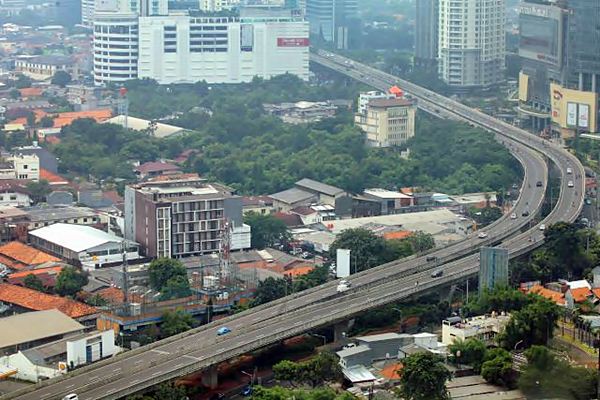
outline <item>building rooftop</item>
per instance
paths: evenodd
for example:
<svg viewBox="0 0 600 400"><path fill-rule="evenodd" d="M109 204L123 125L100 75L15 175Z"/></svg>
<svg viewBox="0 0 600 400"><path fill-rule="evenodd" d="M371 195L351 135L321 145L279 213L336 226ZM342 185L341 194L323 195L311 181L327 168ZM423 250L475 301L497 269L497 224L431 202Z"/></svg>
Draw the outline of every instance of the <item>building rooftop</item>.
<svg viewBox="0 0 600 400"><path fill-rule="evenodd" d="M364 192L365 194L384 199L410 199L413 197L397 191L393 191L381 188L371 188L369 189L365 189Z"/></svg>
<svg viewBox="0 0 600 400"><path fill-rule="evenodd" d="M107 243L116 242L122 242L124 239L95 228L89 226L72 224L56 223L29 232L30 235L44 240L75 252L79 252L99 246Z"/></svg>
<svg viewBox="0 0 600 400"><path fill-rule="evenodd" d="M0 301L6 303L14 304L21 307L31 310L38 311L56 309L72 318L79 318L85 316L94 314L97 312L96 308L80 302L66 298L47 294L31 289L5 283L0 283Z"/></svg>
<svg viewBox="0 0 600 400"><path fill-rule="evenodd" d="M273 203L273 199L268 196L245 196L243 197L242 198L243 206L271 206Z"/></svg>
<svg viewBox="0 0 600 400"><path fill-rule="evenodd" d="M408 334L390 333L381 333L383 334L379 334L363 336L356 337L356 340L364 342L376 342L386 340L400 339L412 336Z"/></svg>
<svg viewBox="0 0 600 400"><path fill-rule="evenodd" d="M377 98L371 99L368 103L368 107L376 107L385 108L389 107L408 106L412 106L414 103L408 100L400 98Z"/></svg>
<svg viewBox="0 0 600 400"><path fill-rule="evenodd" d="M0 344L0 348L7 347L42 339L54 336L67 334L84 330L84 326L56 309L47 309L49 310L31 312L0 318Z"/></svg>
<svg viewBox="0 0 600 400"><path fill-rule="evenodd" d="M28 245L17 241L12 241L0 246L0 262L13 269L18 270L22 270L29 266L41 264L50 261L60 261L58 258Z"/></svg>
<svg viewBox="0 0 600 400"><path fill-rule="evenodd" d="M65 220L86 217L91 217L97 215L95 211L86 207L64 206L36 206L32 207L26 207L22 209L26 211L31 222L41 222L50 221Z"/></svg>
<svg viewBox="0 0 600 400"><path fill-rule="evenodd" d="M348 348L345 348L337 352L338 357L342 358L358 354L360 354L364 352L369 352L372 350L366 345L359 345L357 346L352 347Z"/></svg>
<svg viewBox="0 0 600 400"><path fill-rule="evenodd" d="M286 204L291 204L302 201L307 201L315 197L315 194L306 191L298 188L291 188L286 190L273 194L269 196L274 200L279 201Z"/></svg>
<svg viewBox="0 0 600 400"><path fill-rule="evenodd" d="M181 168L176 165L161 161L153 161L151 162L147 162L139 166L134 170L137 172L143 174L170 171L179 171Z"/></svg>
<svg viewBox="0 0 600 400"><path fill-rule="evenodd" d="M343 374L351 383L368 382L374 381L377 379L365 366L357 365L352 367L343 369Z"/></svg>
<svg viewBox="0 0 600 400"><path fill-rule="evenodd" d="M23 60L29 63L39 64L54 65L59 66L68 65L73 62L72 58L67 56L53 55L40 55L38 56L22 58L17 58L17 61Z"/></svg>
<svg viewBox="0 0 600 400"><path fill-rule="evenodd" d="M325 194L329 196L335 196L344 193L344 190L333 186L310 179L306 178L296 181L295 185L302 188Z"/></svg>
<svg viewBox="0 0 600 400"><path fill-rule="evenodd" d="M153 136L159 138L165 138L182 132L186 129L176 126L157 122L154 127ZM127 118L127 128L140 131L148 130L151 125L152 121L129 116ZM125 126L125 115L119 115L104 121L108 123L116 124L121 126Z"/></svg>

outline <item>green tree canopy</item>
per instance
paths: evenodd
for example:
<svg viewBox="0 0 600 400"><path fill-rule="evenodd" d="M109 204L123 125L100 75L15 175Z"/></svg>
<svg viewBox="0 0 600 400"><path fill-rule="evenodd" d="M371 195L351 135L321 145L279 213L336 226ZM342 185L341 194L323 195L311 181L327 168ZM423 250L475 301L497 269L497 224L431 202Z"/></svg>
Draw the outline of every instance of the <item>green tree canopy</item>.
<svg viewBox="0 0 600 400"><path fill-rule="evenodd" d="M403 367L401 371L401 385L399 391L402 397L407 400L444 400L450 398L445 386L447 380L451 379L451 373L444 365L441 357L428 352L411 355L403 360Z"/></svg>
<svg viewBox="0 0 600 400"><path fill-rule="evenodd" d="M293 362L288 360L284 360L278 363L273 366L273 372L276 380L287 381L293 384L309 384L314 388L327 382L341 381L342 377L342 371L337 356L330 352L325 351L320 353L308 361L300 362Z"/></svg>
<svg viewBox="0 0 600 400"><path fill-rule="evenodd" d="M512 367L513 363L510 353L504 349L500 348L496 348L487 352L485 359L481 367L481 375L486 381L493 384L500 385L510 388L514 387L516 378L516 374Z"/></svg>
<svg viewBox="0 0 600 400"><path fill-rule="evenodd" d="M194 327L194 321L193 317L182 309L177 309L174 311L166 311L162 316L162 322L160 327L161 333L163 338L175 335L186 331Z"/></svg>
<svg viewBox="0 0 600 400"><path fill-rule="evenodd" d="M337 249L350 249L351 273L360 272L389 261L389 253L384 239L375 235L370 231L362 228L346 229L338 235L330 247L329 254L332 259L336 258Z"/></svg>
<svg viewBox="0 0 600 400"><path fill-rule="evenodd" d="M88 274L72 266L67 266L59 273L54 290L60 295L74 297L88 282Z"/></svg>
<svg viewBox="0 0 600 400"><path fill-rule="evenodd" d="M307 400L353 400L354 396L347 392L338 393L330 388L321 388L309 390L290 389L279 386L268 388L260 386L255 386L252 396L252 400L280 400L284 399Z"/></svg>
<svg viewBox="0 0 600 400"><path fill-rule="evenodd" d="M45 291L45 288L40 278L33 274L29 274L24 278L23 283L23 285L28 288L43 292Z"/></svg>
<svg viewBox="0 0 600 400"><path fill-rule="evenodd" d="M148 269L149 273L150 286L157 291L162 291L167 284L168 281L176 277L184 277L187 281L187 272L185 266L180 261L169 258L158 258L151 262Z"/></svg>
<svg viewBox="0 0 600 400"><path fill-rule="evenodd" d="M163 288L162 286L160 300L168 300L190 296L191 292L189 281L187 276L177 275L168 279Z"/></svg>
<svg viewBox="0 0 600 400"><path fill-rule="evenodd" d="M463 364L471 365L476 373L481 372L481 367L487 352L487 348L484 342L477 339L471 338L464 341L456 341L449 346L449 350L454 357L454 358L458 363Z"/></svg>
<svg viewBox="0 0 600 400"><path fill-rule="evenodd" d="M513 312L504 332L499 335L499 341L505 349L513 349L519 342L524 347L529 347L533 345L546 345L553 336L554 329L557 327L557 322L560 315L560 310L556 304L542 297L536 297L535 301L519 310Z"/></svg>
<svg viewBox="0 0 600 400"><path fill-rule="evenodd" d="M48 181L40 178L39 182L31 181L27 183L27 188L31 196L31 199L36 203L42 202L46 200L46 196L51 193L51 189Z"/></svg>
<svg viewBox="0 0 600 400"><path fill-rule="evenodd" d="M63 88L70 83L72 79L70 74L65 71L61 70L58 70L54 75L51 80L51 83L59 86Z"/></svg>
<svg viewBox="0 0 600 400"><path fill-rule="evenodd" d="M253 212L249 212L244 217L244 222L250 226L252 230L251 244L253 248L260 249L267 247L271 247L278 243L287 243L291 237L287 228L284 222L276 218L272 215L264 215Z"/></svg>

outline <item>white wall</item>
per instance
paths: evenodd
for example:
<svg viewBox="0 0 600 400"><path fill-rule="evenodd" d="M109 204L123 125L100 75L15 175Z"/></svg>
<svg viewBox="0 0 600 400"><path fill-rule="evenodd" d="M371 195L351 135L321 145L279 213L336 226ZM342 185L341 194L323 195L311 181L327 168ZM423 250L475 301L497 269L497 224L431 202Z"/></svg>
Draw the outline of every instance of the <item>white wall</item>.
<svg viewBox="0 0 600 400"><path fill-rule="evenodd" d="M8 193L0 193L0 206L11 206L15 207L26 206L31 206L32 202L29 195L21 193Z"/></svg>
<svg viewBox="0 0 600 400"><path fill-rule="evenodd" d="M80 262L86 266L93 268L95 264L117 263L122 261L123 257L121 243L119 242L110 242L103 245L91 248L79 253L78 257ZM134 260L139 258L139 252L135 251L136 252L127 251L127 260ZM101 252L106 250L110 253L106 255L90 255L95 252Z"/></svg>
<svg viewBox="0 0 600 400"><path fill-rule="evenodd" d="M231 236L231 250L238 250L247 249L251 247L251 228L249 225L243 224L242 227L234 227Z"/></svg>
<svg viewBox="0 0 600 400"><path fill-rule="evenodd" d="M196 18L172 15L167 17L147 17L139 19L139 49L138 72L139 78L152 78L163 84L182 82L196 82L205 80L209 83L230 83L249 82L256 76L267 78L286 73L292 73L307 81L309 76L308 22L304 21L264 22L254 22L250 23L235 21L228 22L223 18ZM164 26L176 26L176 52L164 52ZM243 25L251 25L251 28L243 27L245 33L252 29L252 45L250 51L241 51L241 34ZM199 35L222 34L214 39L223 43L211 45L198 45L190 43L208 43L211 39L200 37L190 37L191 33ZM198 46L216 51L191 51ZM225 27L225 30L216 30L217 27ZM201 26L206 30L195 30Z"/></svg>
<svg viewBox="0 0 600 400"><path fill-rule="evenodd" d="M76 366L86 364L86 346L94 340L91 339L100 338L100 339L97 343L102 343L102 354L95 352L92 353L98 359L93 359L92 362L96 361L101 358L109 357L113 355L117 352L117 348L115 345L114 330L107 330L94 335L93 335L73 341L67 341L67 365L71 367L71 361L75 367Z"/></svg>
<svg viewBox="0 0 600 400"><path fill-rule="evenodd" d="M43 378L52 378L61 375L58 369L58 365L57 364L56 369L52 368L36 366L26 357L20 352L8 356L0 357L0 365L10 368L18 369L18 373L14 376L16 379L31 382L37 382Z"/></svg>

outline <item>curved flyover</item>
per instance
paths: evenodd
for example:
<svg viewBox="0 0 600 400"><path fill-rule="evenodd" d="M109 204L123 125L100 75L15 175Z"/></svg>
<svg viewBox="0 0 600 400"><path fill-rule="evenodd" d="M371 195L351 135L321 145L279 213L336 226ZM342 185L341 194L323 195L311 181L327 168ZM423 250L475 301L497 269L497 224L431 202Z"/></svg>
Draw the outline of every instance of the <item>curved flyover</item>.
<svg viewBox="0 0 600 400"><path fill-rule="evenodd" d="M419 100L419 107L428 107L431 112L469 121L502 136L502 140L524 166L525 176L520 197L513 210L520 216L515 220L504 218L486 228L489 235L486 241L472 237L429 253L444 263L444 276L431 279L431 268L435 267L423 257L415 257L386 264L352 276L353 289L340 295L336 291L336 282L331 282L278 300L176 336L75 371L65 377L44 382L31 388L5 395L2 399L39 400L59 399L67 393L78 393L81 400L96 399L116 399L166 380L213 366L220 362L317 327L341 321L369 309L472 276L479 270L475 252L482 244L490 245L499 244L508 248L511 256L516 256L540 244L542 233L536 226L520 234L531 222L543 199L548 173L542 154L546 156L560 168L562 176L561 193L557 204L543 222L547 224L562 220L573 221L578 215L583 203L583 167L573 156L559 147L549 144L519 129L410 83L355 62L349 67L350 60L312 54L310 59L382 89L387 89L391 84L398 84ZM217 337L215 331L224 324L233 329L229 335ZM521 218L521 211L532 211L529 218ZM566 175L566 167L573 167L574 175ZM536 181L544 181L544 188L536 188ZM567 180L572 180L574 188L567 187Z"/></svg>

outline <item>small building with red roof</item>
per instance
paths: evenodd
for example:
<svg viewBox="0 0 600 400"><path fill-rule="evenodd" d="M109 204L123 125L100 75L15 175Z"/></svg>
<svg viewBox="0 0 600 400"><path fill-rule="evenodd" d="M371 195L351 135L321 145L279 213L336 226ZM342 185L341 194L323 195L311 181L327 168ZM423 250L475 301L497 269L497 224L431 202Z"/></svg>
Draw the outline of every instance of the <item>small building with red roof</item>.
<svg viewBox="0 0 600 400"><path fill-rule="evenodd" d="M54 256L18 241L13 241L0 246L0 262L13 270L18 271L26 270L45 263L48 262L57 262L61 260Z"/></svg>

